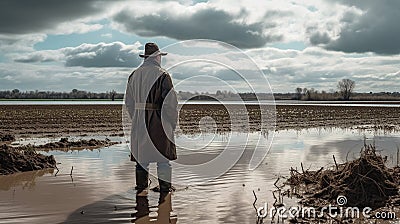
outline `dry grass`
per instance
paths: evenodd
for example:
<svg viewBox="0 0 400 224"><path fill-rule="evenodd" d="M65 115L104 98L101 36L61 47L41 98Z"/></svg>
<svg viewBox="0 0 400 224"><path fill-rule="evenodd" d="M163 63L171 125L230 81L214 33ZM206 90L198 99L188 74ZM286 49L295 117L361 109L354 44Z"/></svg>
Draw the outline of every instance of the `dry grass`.
<svg viewBox="0 0 400 224"><path fill-rule="evenodd" d="M392 200L394 197L399 198L400 172L400 167L396 167L390 168L385 165L387 159L377 154L374 145L365 145L361 153L359 158L327 169L322 168L316 171L310 171L308 170L301 172L291 168L291 177L287 180L287 184L294 187L294 192L302 198L301 203L308 206L319 207L325 206L329 204L337 204L336 199L340 196L344 196L348 199L346 206L363 208L368 207L376 209L390 204L398 200Z"/></svg>

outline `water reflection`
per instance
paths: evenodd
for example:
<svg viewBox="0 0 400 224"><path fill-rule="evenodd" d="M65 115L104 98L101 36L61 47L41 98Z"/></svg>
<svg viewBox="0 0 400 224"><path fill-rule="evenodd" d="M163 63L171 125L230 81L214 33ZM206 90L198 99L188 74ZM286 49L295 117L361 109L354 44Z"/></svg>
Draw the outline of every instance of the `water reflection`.
<svg viewBox="0 0 400 224"><path fill-rule="evenodd" d="M160 194L159 203L157 207L153 207L149 205L149 201L147 196L136 196L136 212L132 213L132 223L141 224L173 224L177 223L177 216L172 212L171 193L166 194Z"/></svg>
<svg viewBox="0 0 400 224"><path fill-rule="evenodd" d="M21 173L17 173L10 175L3 175L5 176L0 175L0 190L4 191L8 191L16 187L21 186L23 190L33 190L36 184L36 178L41 177L46 174L53 174L54 170L55 169L43 169L45 170L33 171L25 172Z"/></svg>
<svg viewBox="0 0 400 224"><path fill-rule="evenodd" d="M176 224L178 220L177 214L173 211L171 198L174 196L170 193L161 195L157 193L152 192L147 196L135 196L135 190L128 190L128 191L113 195L106 198L81 207L72 212L62 223L123 223L150 224Z"/></svg>

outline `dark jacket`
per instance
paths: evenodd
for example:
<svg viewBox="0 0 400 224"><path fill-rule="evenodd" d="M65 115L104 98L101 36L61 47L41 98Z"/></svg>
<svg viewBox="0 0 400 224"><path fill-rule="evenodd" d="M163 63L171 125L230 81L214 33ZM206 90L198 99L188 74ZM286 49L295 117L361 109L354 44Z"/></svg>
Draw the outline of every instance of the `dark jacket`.
<svg viewBox="0 0 400 224"><path fill-rule="evenodd" d="M145 59L144 63L132 73L128 80L127 89L125 97L125 105L129 113L132 123L131 130L130 145L132 154L135 160L141 162L163 162L177 159L176 148L174 141L174 132L177 122L178 115L177 110L177 99L170 75L152 58L150 57Z"/></svg>

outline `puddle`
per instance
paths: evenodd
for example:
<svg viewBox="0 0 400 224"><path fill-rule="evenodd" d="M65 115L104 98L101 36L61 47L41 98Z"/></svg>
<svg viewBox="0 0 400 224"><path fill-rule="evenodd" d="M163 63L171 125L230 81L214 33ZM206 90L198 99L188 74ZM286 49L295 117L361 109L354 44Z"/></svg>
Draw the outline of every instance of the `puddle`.
<svg viewBox="0 0 400 224"><path fill-rule="evenodd" d="M149 210L150 217L144 216L135 223L157 223L149 221L168 217L180 223L256 223L256 215L253 206L254 198L253 189L258 197L256 206L263 206L265 201L271 205L274 201L271 191L275 189L273 185L278 175L288 175L290 167L299 168L302 161L305 169L317 169L328 164L333 165L332 154L340 162L355 158L363 145L364 135L369 143L375 142L377 149L383 149L381 155L387 155L389 165L395 165L397 158L396 146L400 146L400 133L389 133L389 134L338 129L310 129L300 131L290 130L276 132L271 150L259 167L252 171L248 170L248 164L259 133L251 133L245 153L235 165L227 173L208 183L189 187L179 186L177 191L173 193L172 199L165 204L158 205L158 193L149 192L147 206L139 207L134 190L134 163L129 161L129 152L125 144L114 145L106 148L65 152L59 151L52 151L47 154L53 154L59 163L58 170L48 170L22 173L0 177L0 223L132 223L136 212ZM211 143L201 152L205 155L218 155L228 136L221 135L211 139ZM242 147L246 133L233 133L234 141L232 147ZM178 149L178 154L185 158L188 152ZM210 141L208 136L195 139L199 141ZM152 178L152 186L157 185L156 180ZM182 172L188 178L196 178ZM294 203L294 201L285 201L285 203Z"/></svg>

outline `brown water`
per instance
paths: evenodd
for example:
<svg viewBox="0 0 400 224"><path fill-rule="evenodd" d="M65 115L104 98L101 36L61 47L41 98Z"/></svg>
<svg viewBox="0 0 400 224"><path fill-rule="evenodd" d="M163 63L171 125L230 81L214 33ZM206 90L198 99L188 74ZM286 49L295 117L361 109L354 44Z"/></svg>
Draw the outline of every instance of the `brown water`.
<svg viewBox="0 0 400 224"><path fill-rule="evenodd" d="M195 186L177 186L177 191L162 204L158 205L158 193L150 192L147 198L136 199L134 189L134 163L129 161L127 145L121 144L93 151L87 150L68 152L50 151L60 163L57 170L30 172L0 177L0 223L131 223L138 214L149 211L151 215L139 218L136 223L209 223L256 223L256 215L253 205L254 200L253 189L258 197L256 206L263 206L265 202L272 204L274 200L272 194L274 182L279 175L287 176L290 167L300 167L301 161L306 169L317 169L322 166L333 165L332 154L340 162L356 157L363 145L364 134L369 143L375 142L378 149L383 149L381 154L388 155L389 166L396 164L396 145L400 146L400 133L387 134L374 132L337 129L310 129L301 131L289 130L276 132L270 153L258 168L252 171L247 169L252 150L255 146L258 133L252 133L245 152L237 164L225 174L211 182ZM221 136L215 139L219 144L210 144L206 150L208 154L217 153L225 137ZM242 133L233 133L238 147L247 134ZM285 199L285 203L294 204L294 200ZM208 141L207 137L199 138L199 141ZM153 176L151 187L157 184ZM177 149L182 154L186 153ZM70 177L72 165L73 171Z"/></svg>

